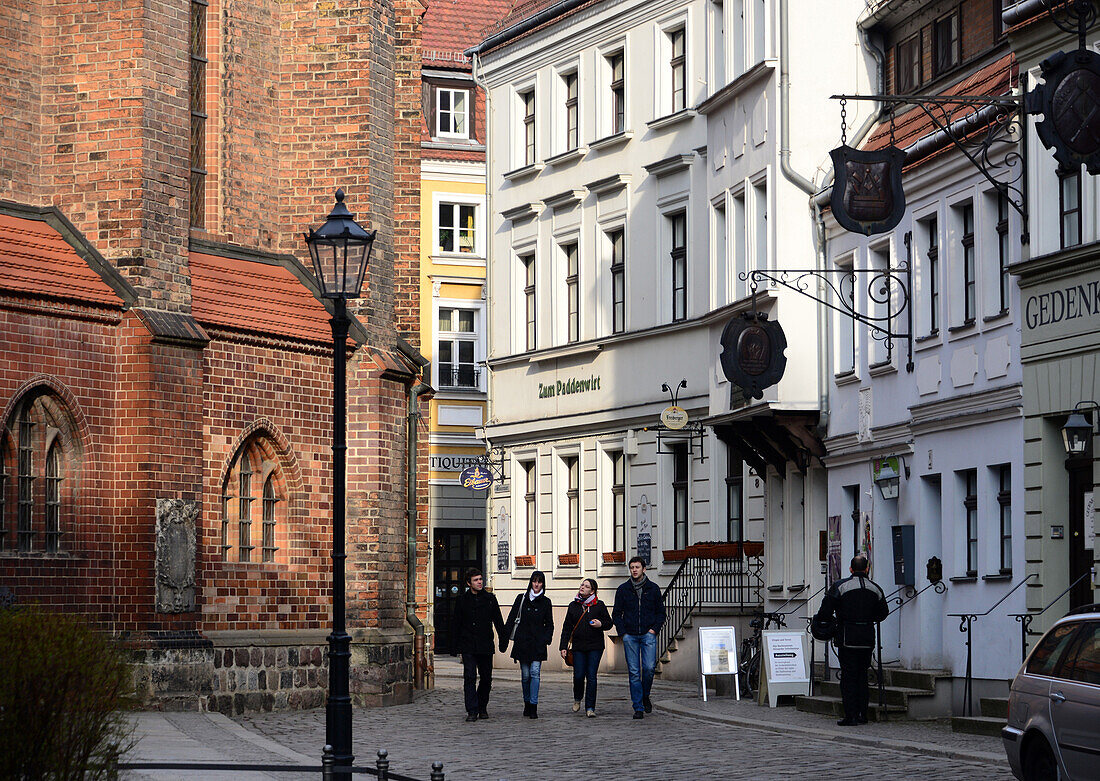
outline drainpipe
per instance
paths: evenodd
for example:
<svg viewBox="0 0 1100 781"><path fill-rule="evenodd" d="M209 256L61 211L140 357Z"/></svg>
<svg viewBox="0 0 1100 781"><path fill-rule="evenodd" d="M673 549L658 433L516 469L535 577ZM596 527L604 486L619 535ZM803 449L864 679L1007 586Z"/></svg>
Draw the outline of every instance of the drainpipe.
<svg viewBox="0 0 1100 781"><path fill-rule="evenodd" d="M408 396L407 439L407 565L406 620L414 631L414 666L413 677L415 689L424 689L429 672L426 655L424 623L416 616L416 582L418 546L417 541L417 504L416 500L417 482L417 424L419 420L418 401L419 396L432 390L430 385L420 383L410 388Z"/></svg>

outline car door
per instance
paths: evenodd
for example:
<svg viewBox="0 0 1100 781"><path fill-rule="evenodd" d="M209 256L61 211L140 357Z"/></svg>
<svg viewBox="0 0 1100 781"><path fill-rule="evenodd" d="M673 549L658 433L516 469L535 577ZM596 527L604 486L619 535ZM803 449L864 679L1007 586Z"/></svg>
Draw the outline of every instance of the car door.
<svg viewBox="0 0 1100 781"><path fill-rule="evenodd" d="M1011 684L1012 698L1010 710L1010 724L1022 731L1033 729L1038 730L1046 737L1053 751L1057 752L1049 720L1050 702L1048 697L1051 683L1056 678L1066 651L1072 646L1078 626L1077 622L1068 622L1055 626L1044 635L1029 656L1024 667Z"/></svg>
<svg viewBox="0 0 1100 781"><path fill-rule="evenodd" d="M1085 622L1072 646L1066 653L1055 680L1051 681L1049 694L1051 721L1065 769L1071 779L1096 778L1097 765L1100 761L1100 620Z"/></svg>

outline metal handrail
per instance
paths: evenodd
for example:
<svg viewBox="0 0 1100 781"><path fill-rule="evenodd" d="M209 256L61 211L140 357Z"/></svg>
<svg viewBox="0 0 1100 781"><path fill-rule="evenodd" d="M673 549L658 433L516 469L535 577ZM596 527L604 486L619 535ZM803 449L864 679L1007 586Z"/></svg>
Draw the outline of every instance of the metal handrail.
<svg viewBox="0 0 1100 781"><path fill-rule="evenodd" d="M1092 572L1085 572L1042 609L1034 613L1016 614L1010 614L1021 626L1022 652L1021 663L1027 658L1028 636L1039 636L1041 632L1031 632L1030 627L1033 620L1044 613L1082 581L1091 576Z"/></svg>
<svg viewBox="0 0 1100 781"><path fill-rule="evenodd" d="M959 631L965 635L965 642L967 653L966 673L964 687L963 706L967 716L972 716L973 695L972 688L973 679L972 672L972 637L971 626L974 621L989 614L1007 599L1017 590L1033 577L1037 577L1037 573L1030 573L988 609L981 613L974 613L948 614L949 616L960 618Z"/></svg>
<svg viewBox="0 0 1100 781"><path fill-rule="evenodd" d="M905 587L905 593L901 596L895 596L894 601L896 606L890 610L887 617L900 610L900 608L916 599L921 594L930 588L939 594L945 593L948 589L947 585L943 580L931 582L923 587L918 591L912 586ZM899 593L902 589L898 589L895 594Z"/></svg>

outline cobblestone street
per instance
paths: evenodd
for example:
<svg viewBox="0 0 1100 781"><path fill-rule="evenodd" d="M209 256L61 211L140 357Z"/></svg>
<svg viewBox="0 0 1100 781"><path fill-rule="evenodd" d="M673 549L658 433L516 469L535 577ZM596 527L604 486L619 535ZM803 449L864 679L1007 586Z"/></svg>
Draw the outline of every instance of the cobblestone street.
<svg viewBox="0 0 1100 781"><path fill-rule="evenodd" d="M378 748L389 750L392 771L425 778L433 761L443 761L448 781L527 781L533 779L572 781L607 779L647 781L705 778L769 779L813 776L818 779L951 779L1011 781L999 739L954 735L943 725L902 723L875 725L841 734L831 720L785 708L770 710L747 703L712 699L713 716L691 685L657 681L654 691L655 712L641 721L633 721L624 676L602 676L597 719L570 712L571 688L564 673L544 673L537 722L523 718L517 671L497 670L487 721L465 724L457 665L442 659L435 690L421 694L412 705L356 711L354 729L357 764L371 764ZM301 754L316 755L324 737L324 710L260 714L237 717L237 723Z"/></svg>

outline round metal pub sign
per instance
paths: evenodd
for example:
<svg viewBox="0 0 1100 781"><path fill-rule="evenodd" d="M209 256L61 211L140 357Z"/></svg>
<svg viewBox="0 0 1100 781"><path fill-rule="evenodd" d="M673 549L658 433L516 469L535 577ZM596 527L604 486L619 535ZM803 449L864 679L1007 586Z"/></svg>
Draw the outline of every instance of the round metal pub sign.
<svg viewBox="0 0 1100 781"><path fill-rule="evenodd" d="M474 465L466 469L461 472L459 478L461 486L470 490L484 490L489 488L492 484L492 475L488 470L479 465Z"/></svg>
<svg viewBox="0 0 1100 781"><path fill-rule="evenodd" d="M663 425L672 430L678 430L684 428L688 421L688 415L685 409L678 406L672 405L664 409L660 415L660 419Z"/></svg>

